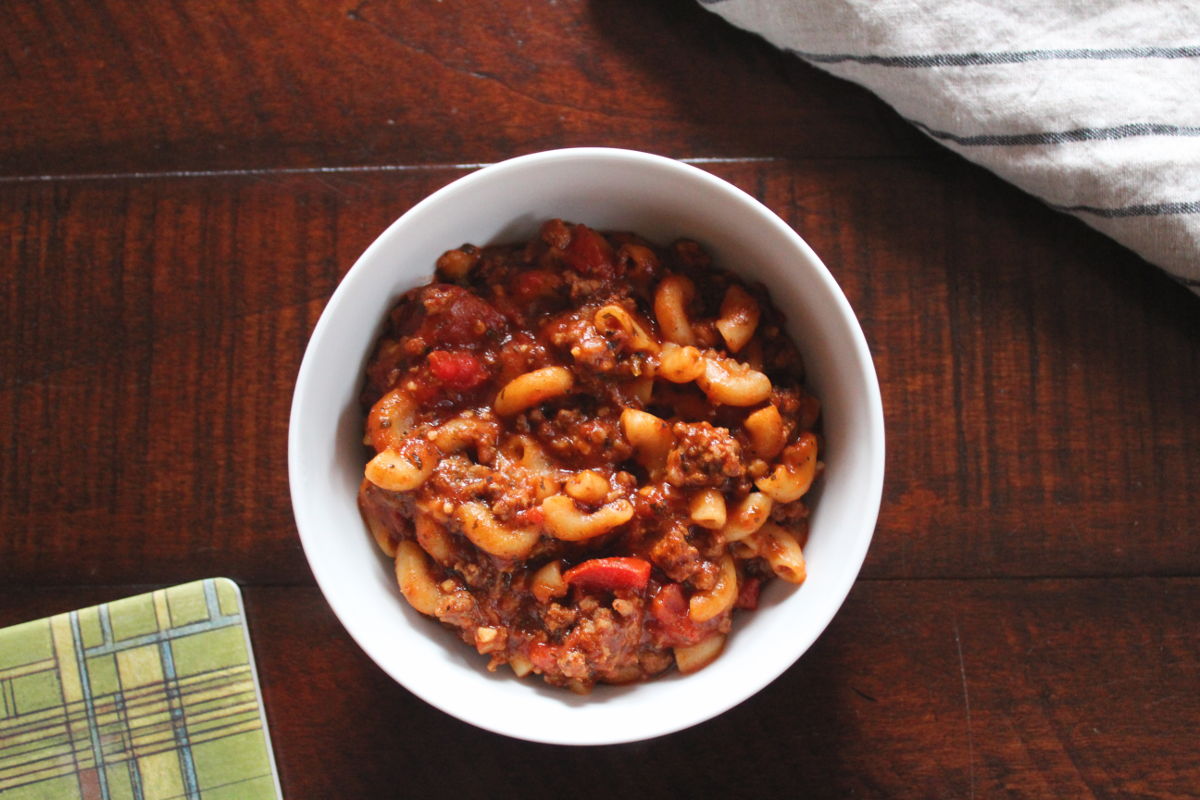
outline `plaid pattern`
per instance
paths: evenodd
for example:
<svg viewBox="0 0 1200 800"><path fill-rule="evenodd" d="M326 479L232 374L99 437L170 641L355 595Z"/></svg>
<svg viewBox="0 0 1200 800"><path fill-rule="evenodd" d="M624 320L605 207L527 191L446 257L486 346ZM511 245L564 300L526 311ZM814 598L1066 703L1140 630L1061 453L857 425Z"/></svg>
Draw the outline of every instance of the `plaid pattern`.
<svg viewBox="0 0 1200 800"><path fill-rule="evenodd" d="M228 579L208 579L0 630L0 800L165 800L169 798L215 800L280 798L238 587Z"/></svg>

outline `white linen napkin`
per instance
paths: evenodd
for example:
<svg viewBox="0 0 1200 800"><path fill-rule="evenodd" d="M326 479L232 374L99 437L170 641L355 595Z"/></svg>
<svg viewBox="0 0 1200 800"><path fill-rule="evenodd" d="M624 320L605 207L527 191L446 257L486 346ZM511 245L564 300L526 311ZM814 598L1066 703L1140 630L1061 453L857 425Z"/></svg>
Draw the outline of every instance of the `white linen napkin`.
<svg viewBox="0 0 1200 800"><path fill-rule="evenodd" d="M1046 201L1052 208L1069 212L1145 257L1200 295L1200 0L698 0L710 10L824 70L869 88L928 136Z"/></svg>

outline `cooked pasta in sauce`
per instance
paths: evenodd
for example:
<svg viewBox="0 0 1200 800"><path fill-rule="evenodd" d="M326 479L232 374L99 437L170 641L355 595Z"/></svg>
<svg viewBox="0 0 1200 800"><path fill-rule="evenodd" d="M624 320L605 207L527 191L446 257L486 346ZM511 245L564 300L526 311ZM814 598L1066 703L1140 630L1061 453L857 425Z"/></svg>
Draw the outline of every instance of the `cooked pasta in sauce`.
<svg viewBox="0 0 1200 800"><path fill-rule="evenodd" d="M539 674L549 683L586 693L598 682L625 683L645 679L673 667L692 673L720 655L736 609L755 609L761 585L774 577L802 583L808 510L803 497L821 470L815 433L820 404L802 386L802 362L763 286L750 286L714 265L698 243L682 239L663 249L629 233L604 233L554 218L529 243L452 249L437 259L435 281L405 293L394 307L366 371L363 405L368 412L365 441L374 453L365 467L358 505L379 547L394 560L400 591L415 609L444 623L489 660L489 670L507 663L517 675Z"/></svg>

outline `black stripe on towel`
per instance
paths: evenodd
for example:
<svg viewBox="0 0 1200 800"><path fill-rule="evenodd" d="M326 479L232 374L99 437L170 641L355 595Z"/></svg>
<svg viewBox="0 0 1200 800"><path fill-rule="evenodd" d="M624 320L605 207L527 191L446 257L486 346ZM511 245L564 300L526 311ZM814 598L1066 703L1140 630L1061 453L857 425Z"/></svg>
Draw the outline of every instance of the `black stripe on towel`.
<svg viewBox="0 0 1200 800"><path fill-rule="evenodd" d="M815 63L832 64L849 62L870 65L904 68L921 68L951 66L982 66L1056 60L1102 60L1148 58L1172 59L1200 57L1200 46L1181 46L1177 47L1156 47L1053 49L1000 52L978 52L887 56L868 54L837 54L815 53L789 49L788 52Z"/></svg>
<svg viewBox="0 0 1200 800"><path fill-rule="evenodd" d="M964 146L1017 146L1061 144L1073 142L1120 139L1145 136L1176 136L1189 137L1200 136L1200 127L1150 123L1133 123L1108 127L1083 128L1061 131L1012 134L986 134L964 135L934 129L919 121L910 119L909 122L933 138L952 142Z"/></svg>
<svg viewBox="0 0 1200 800"><path fill-rule="evenodd" d="M1076 205L1072 206L1049 204L1053 208L1060 211L1079 214L1087 214L1108 219L1144 216L1157 216L1191 214L1200 214L1200 201L1181 201L1150 204L1141 204L1119 207L1099 207L1084 205Z"/></svg>

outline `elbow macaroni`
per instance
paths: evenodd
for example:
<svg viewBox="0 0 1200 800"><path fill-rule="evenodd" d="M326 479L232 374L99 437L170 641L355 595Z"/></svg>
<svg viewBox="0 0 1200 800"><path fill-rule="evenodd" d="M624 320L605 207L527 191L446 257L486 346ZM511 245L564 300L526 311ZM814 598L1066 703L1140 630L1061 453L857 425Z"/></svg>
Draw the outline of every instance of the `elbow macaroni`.
<svg viewBox="0 0 1200 800"><path fill-rule="evenodd" d="M598 310L592 319L597 329L604 333L621 333L625 340L625 348L631 352L648 352L653 353L659 351L659 345L647 332L644 326L628 311L620 305L610 304Z"/></svg>
<svg viewBox="0 0 1200 800"><path fill-rule="evenodd" d="M709 589L696 592L689 600L689 617L695 622L705 622L732 608L738 594L738 584L736 567L732 556L727 553L722 558L716 583Z"/></svg>
<svg viewBox="0 0 1200 800"><path fill-rule="evenodd" d="M589 504L599 504L604 500L609 491L609 484L600 473L593 470L584 470L573 475L565 482L563 489L565 493L577 501Z"/></svg>
<svg viewBox="0 0 1200 800"><path fill-rule="evenodd" d="M765 559L777 576L789 582L797 584L802 583L806 578L806 565L801 546L795 535L781 526L774 523L768 523L750 536L747 542L756 555Z"/></svg>
<svg viewBox="0 0 1200 800"><path fill-rule="evenodd" d="M494 402L494 410L501 416L512 416L553 398L565 395L571 390L574 382L571 372L563 366L550 366L528 372L513 379L502 388Z"/></svg>
<svg viewBox="0 0 1200 800"><path fill-rule="evenodd" d="M721 530L726 542L733 542L741 540L758 530L768 519L774 504L772 498L764 493L758 492L751 492L744 497L732 510L727 516L727 521Z"/></svg>
<svg viewBox="0 0 1200 800"><path fill-rule="evenodd" d="M689 505L689 515L692 521L703 527L711 529L720 529L724 527L727 521L727 514L726 503L723 495L715 489L707 488L699 491L690 498Z"/></svg>
<svg viewBox="0 0 1200 800"><path fill-rule="evenodd" d="M777 408L773 405L768 405L748 415L745 420L744 426L749 436L752 449L760 458L769 459L777 455L783 448L786 441L786 434L781 416Z"/></svg>
<svg viewBox="0 0 1200 800"><path fill-rule="evenodd" d="M364 472L366 479L375 485L388 491L397 492L411 491L422 485L430 476L436 467L439 458L434 448L419 440L415 440L402 451L390 447L376 454L366 466Z"/></svg>
<svg viewBox="0 0 1200 800"><path fill-rule="evenodd" d="M781 462L767 475L754 481L757 487L774 500L783 503L799 500L809 489L815 476L817 465L817 444L815 436L810 433L804 433L796 443L784 449Z"/></svg>
<svg viewBox="0 0 1200 800"><path fill-rule="evenodd" d="M715 403L740 407L756 405L767 399L770 395L772 387L770 380L766 375L730 359L710 359L706 361L704 371L696 380L703 392Z"/></svg>
<svg viewBox="0 0 1200 800"><path fill-rule="evenodd" d="M758 325L760 310L757 302L741 286L733 285L727 289L716 325L731 352L738 353L750 342Z"/></svg>
<svg viewBox="0 0 1200 800"><path fill-rule="evenodd" d="M419 545L435 562L444 566L451 566L454 561L454 551L451 538L443 525L438 523L430 513L419 510L414 515L414 534Z"/></svg>
<svg viewBox="0 0 1200 800"><path fill-rule="evenodd" d="M506 559L520 559L528 555L540 537L538 530L511 528L500 523L486 506L478 502L468 502L459 506L455 513L455 518L461 525L465 536L476 546L487 553Z"/></svg>
<svg viewBox="0 0 1200 800"><path fill-rule="evenodd" d="M371 445L377 450L398 445L413 426L416 410L416 403L408 393L398 388L387 393L376 402L368 414L366 443Z"/></svg>
<svg viewBox="0 0 1200 800"><path fill-rule="evenodd" d="M688 278L678 275L671 275L660 282L654 296L653 306L656 318L663 336L667 341L679 345L694 345L696 341L687 312L687 305L695 296L695 287Z"/></svg>
<svg viewBox="0 0 1200 800"><path fill-rule="evenodd" d="M665 468L668 453L675 441L667 423L659 417L644 411L628 408L623 411L620 418L620 423L626 437L634 448L639 462L654 475L660 472Z"/></svg>
<svg viewBox="0 0 1200 800"><path fill-rule="evenodd" d="M665 343L661 351L659 364L656 376L671 382L681 384L696 381L705 374L706 362L699 350L691 345L682 346L671 343Z"/></svg>
<svg viewBox="0 0 1200 800"><path fill-rule="evenodd" d="M590 513L582 511L576 506L575 501L565 495L553 495L542 502L541 506L547 531L557 539L572 542L587 540L608 533L618 526L627 522L633 517L634 509L630 501L623 498L613 501Z"/></svg>
<svg viewBox="0 0 1200 800"><path fill-rule="evenodd" d="M426 554L419 545L411 541L402 541L398 547L395 559L395 571L398 584L402 594L415 610L427 615L435 615L442 599L442 592L434 580Z"/></svg>
<svg viewBox="0 0 1200 800"><path fill-rule="evenodd" d="M727 637L723 634L716 634L703 640L696 644L676 647L674 649L674 657L679 671L684 674L691 674L707 666L718 657L724 648Z"/></svg>
<svg viewBox="0 0 1200 800"><path fill-rule="evenodd" d="M386 525L382 519L372 515L364 514L368 528L378 547L390 558L395 558L399 542L390 527ZM363 491L360 487L360 509Z"/></svg>
<svg viewBox="0 0 1200 800"><path fill-rule="evenodd" d="M554 598L562 597L567 593L568 587L562 576L561 565L559 561L555 560L547 563L537 570L532 577L531 586L531 592L540 603L547 604Z"/></svg>
<svg viewBox="0 0 1200 800"><path fill-rule="evenodd" d="M444 455L454 455L474 446L477 450L482 446L494 446L497 435L497 426L494 421L476 416L468 416L464 415L447 420L427 434L427 438L434 443Z"/></svg>

